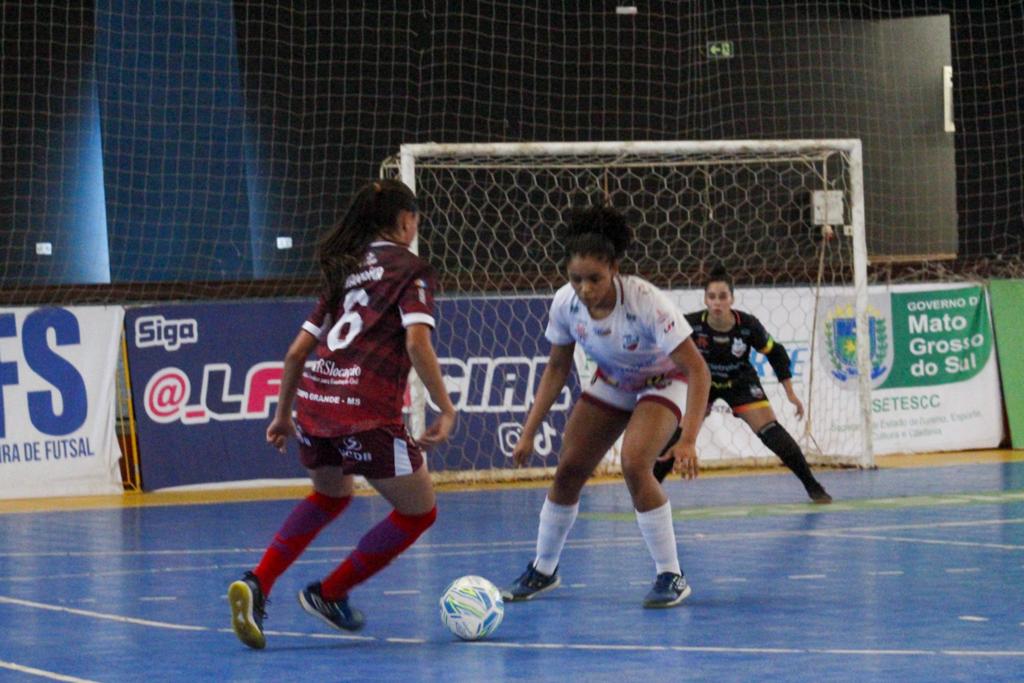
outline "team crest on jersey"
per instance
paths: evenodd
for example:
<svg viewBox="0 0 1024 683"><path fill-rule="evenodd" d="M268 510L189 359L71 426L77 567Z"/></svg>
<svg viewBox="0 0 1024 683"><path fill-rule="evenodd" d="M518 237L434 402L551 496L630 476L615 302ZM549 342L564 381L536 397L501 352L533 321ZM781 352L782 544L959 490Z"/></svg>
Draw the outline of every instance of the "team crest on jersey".
<svg viewBox="0 0 1024 683"><path fill-rule="evenodd" d="M594 331L597 336L602 337L607 336L611 334L611 328L596 328Z"/></svg>
<svg viewBox="0 0 1024 683"><path fill-rule="evenodd" d="M377 264L378 260L376 256L372 251L368 251L365 257L364 262L364 266L372 266Z"/></svg>
<svg viewBox="0 0 1024 683"><path fill-rule="evenodd" d="M575 328L576 332L576 336L578 340L583 341L587 340L587 328L585 324L581 323L577 323Z"/></svg>
<svg viewBox="0 0 1024 683"><path fill-rule="evenodd" d="M764 392L760 386L755 385L750 387L750 393L753 398L760 400L765 398Z"/></svg>
<svg viewBox="0 0 1024 683"><path fill-rule="evenodd" d="M623 339L622 348L627 351L635 351L639 346L639 339L638 335L632 334L624 334Z"/></svg>
<svg viewBox="0 0 1024 683"><path fill-rule="evenodd" d="M737 338L733 340L732 345L731 352L736 358L741 358L748 354L748 348L743 339Z"/></svg>

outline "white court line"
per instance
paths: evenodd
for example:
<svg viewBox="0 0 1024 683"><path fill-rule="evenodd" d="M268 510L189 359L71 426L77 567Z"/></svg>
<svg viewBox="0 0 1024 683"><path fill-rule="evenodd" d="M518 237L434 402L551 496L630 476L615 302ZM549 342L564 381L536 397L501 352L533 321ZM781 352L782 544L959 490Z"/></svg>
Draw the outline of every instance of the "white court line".
<svg viewBox="0 0 1024 683"><path fill-rule="evenodd" d="M962 616L958 617L958 619L967 622L986 622L990 620L986 617L966 615Z"/></svg>
<svg viewBox="0 0 1024 683"><path fill-rule="evenodd" d="M873 540L931 545L996 549L1003 550L1024 550L1024 545L1014 544L1003 544L933 539L926 539L922 538L853 533L841 531L833 532L809 532L812 536L828 538L839 538Z"/></svg>
<svg viewBox="0 0 1024 683"><path fill-rule="evenodd" d="M1024 651L914 650L824 649L700 646L564 643L525 643L474 641L466 645L513 649L575 650L590 651L627 651L636 652L661 651L739 654L840 654L862 656L928 656L943 655L961 657L1024 657ZM4 596L0 596L0 603L4 603L144 626L177 630L225 633L233 633L232 629L194 626L138 619L89 611L58 607ZM424 638L404 638L398 637L378 638L370 636L273 631L266 631L267 636L307 638L321 640L380 641L396 644L423 644L429 641ZM53 680L78 682L84 679L61 677ZM60 675L41 672L55 677Z"/></svg>
<svg viewBox="0 0 1024 683"><path fill-rule="evenodd" d="M66 613L98 619L166 629L186 631L209 631L207 627L178 624L141 619L112 614L59 606L14 598L6 596L0 596L0 604L9 604L32 608Z"/></svg>
<svg viewBox="0 0 1024 683"><path fill-rule="evenodd" d="M38 676L52 680L70 683L96 683L95 681L56 673L1 660L0 661L0 669L6 669L22 673Z"/></svg>
<svg viewBox="0 0 1024 683"><path fill-rule="evenodd" d="M789 537L852 538L952 546L990 548L1005 550L1024 550L1022 545L995 544L862 534L857 532L973 527L1024 523L1024 518L1015 518L914 524L886 525L838 528L830 530L738 532L706 535L679 535L682 541L716 541L725 542L742 539L765 539ZM91 572L60 573L51 575L11 576L0 576L0 582L29 582L48 580L186 572L204 572L228 569L248 569L251 565L247 563L217 563L219 564ZM500 552L519 552L524 546L533 547L535 540L525 541L500 541L488 543L458 544L428 544L413 547L402 558L451 557L489 555ZM643 544L642 537L617 537L568 540L566 549L606 548L616 546L633 546ZM183 555L209 555L221 552L236 553L240 549L206 549L194 550L183 549L174 551L126 551L120 554L144 556L172 554ZM20 557L47 557L55 555L77 555L75 553L47 552L43 553L0 553L0 557L16 555ZM295 564L313 564L336 563L336 558L300 559ZM443 551L449 547L477 547L474 550ZM262 553L264 549L252 549L253 554ZM77 553L84 556L91 553Z"/></svg>
<svg viewBox="0 0 1024 683"><path fill-rule="evenodd" d="M165 602L176 601L178 598L174 596L143 596L138 599L143 602Z"/></svg>
<svg viewBox="0 0 1024 683"><path fill-rule="evenodd" d="M797 654L823 654L878 657L878 656L899 657L943 656L962 657L1001 657L1024 658L1024 651L1009 650L1005 651L937 650L913 649L853 649L831 648L777 648L698 646L611 645L566 643L522 643L487 641L472 641L466 643L467 646L509 649L538 650L561 650L653 652L664 651L698 653L737 654Z"/></svg>
<svg viewBox="0 0 1024 683"><path fill-rule="evenodd" d="M1024 651L971 651L949 650L942 650L941 654L953 656L991 657L1024 657Z"/></svg>
<svg viewBox="0 0 1024 683"><path fill-rule="evenodd" d="M1024 518L1000 519L844 527L825 530L778 530L751 532L741 532L678 534L677 538L683 541L728 541L744 539L765 539L789 537L815 537L840 538L866 532L923 529L934 529L1019 524L1024 524ZM170 550L0 552L0 558L123 556L177 556L251 553L260 556L266 548L183 548ZM478 555L506 551L510 552L535 545L535 539L516 541L417 544L410 549L409 554L449 557ZM582 539L569 539L564 547L582 549L615 545L634 545L642 543L640 535ZM878 536L863 536L870 540L894 540L1015 550L1024 549L1022 545L991 544ZM307 550L306 555L347 552L355 546L319 546ZM247 567L249 564L216 564L201 569ZM96 573L58 575L70 578L100 575ZM334 557L321 560L304 560L309 564L335 561ZM132 573L137 570L127 570L102 575L115 575ZM450 548L476 548L475 550L445 551ZM147 571L176 571L183 568L146 570Z"/></svg>
<svg viewBox="0 0 1024 683"><path fill-rule="evenodd" d="M787 577L791 580L815 580L822 579L826 578L827 574L805 574L801 575L790 575Z"/></svg>
<svg viewBox="0 0 1024 683"><path fill-rule="evenodd" d="M965 568L946 568L945 571L947 573L954 574L977 573L981 571L981 568L971 567L967 567Z"/></svg>
<svg viewBox="0 0 1024 683"><path fill-rule="evenodd" d="M900 570L885 570L883 571L872 571L866 572L870 575L877 576L900 576L904 575L904 572Z"/></svg>
<svg viewBox="0 0 1024 683"><path fill-rule="evenodd" d="M383 591L383 594L391 596L394 595L417 595L421 593L421 591L416 589L410 589L406 590L391 590Z"/></svg>
<svg viewBox="0 0 1024 683"><path fill-rule="evenodd" d="M0 604L8 604L37 609L60 612L97 619L163 629L197 632L220 632L233 633L232 628L214 629L210 627L189 625L127 617L120 615L57 606L4 596L0 596ZM338 634L329 634L271 631L264 631L268 635L287 637L298 637L318 639L350 640L363 641L374 641L379 639L371 636L362 636ZM395 642L421 642L416 639L400 639Z"/></svg>

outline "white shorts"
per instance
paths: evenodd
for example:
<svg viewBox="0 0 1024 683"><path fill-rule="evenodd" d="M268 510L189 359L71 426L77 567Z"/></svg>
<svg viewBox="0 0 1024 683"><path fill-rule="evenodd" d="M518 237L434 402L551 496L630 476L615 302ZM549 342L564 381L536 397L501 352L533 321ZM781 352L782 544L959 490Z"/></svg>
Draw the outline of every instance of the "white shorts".
<svg viewBox="0 0 1024 683"><path fill-rule="evenodd" d="M590 386L584 390L580 398L597 405L614 410L631 413L639 402L646 400L655 401L671 409L679 422L685 413L688 388L686 382L681 379L664 379L651 386L642 388L638 391L629 391L613 386L599 376L596 374Z"/></svg>

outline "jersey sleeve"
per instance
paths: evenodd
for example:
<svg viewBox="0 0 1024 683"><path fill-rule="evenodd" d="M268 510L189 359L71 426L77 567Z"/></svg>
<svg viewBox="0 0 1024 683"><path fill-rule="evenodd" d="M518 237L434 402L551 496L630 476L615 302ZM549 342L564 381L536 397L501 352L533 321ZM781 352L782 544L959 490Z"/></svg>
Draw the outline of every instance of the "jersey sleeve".
<svg viewBox="0 0 1024 683"><path fill-rule="evenodd" d="M656 346L667 355L671 354L678 346L691 336L693 329L679 308L670 300L666 294L649 283L645 283L639 291L638 302L640 311L643 319L653 326L653 333Z"/></svg>
<svg viewBox="0 0 1024 683"><path fill-rule="evenodd" d="M321 296L318 301L316 306L302 325L302 329L318 339L320 338L325 328L329 326L330 318L327 302L325 298Z"/></svg>
<svg viewBox="0 0 1024 683"><path fill-rule="evenodd" d="M779 381L790 379L792 375L790 368L790 359L786 350L782 344L777 342L770 336L757 318L748 314L746 323L751 332L751 344L759 352L766 356L775 374Z"/></svg>
<svg viewBox="0 0 1024 683"><path fill-rule="evenodd" d="M555 345L564 346L574 342L571 332L567 315L568 307L568 297L566 288L562 288L555 295L552 302L545 334L548 341Z"/></svg>
<svg viewBox="0 0 1024 683"><path fill-rule="evenodd" d="M402 326L406 328L415 324L426 324L432 328L436 327L434 315L434 293L436 286L436 276L428 266L415 271L400 294L398 304L400 312Z"/></svg>

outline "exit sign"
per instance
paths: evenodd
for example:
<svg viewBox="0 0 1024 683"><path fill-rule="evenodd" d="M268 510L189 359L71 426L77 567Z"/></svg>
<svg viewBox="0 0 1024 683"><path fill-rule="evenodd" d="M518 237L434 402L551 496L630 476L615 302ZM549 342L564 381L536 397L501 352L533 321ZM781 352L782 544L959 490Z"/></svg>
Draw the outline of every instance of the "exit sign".
<svg viewBox="0 0 1024 683"><path fill-rule="evenodd" d="M734 46L732 41L709 41L707 44L707 54L709 59L723 59L732 58L735 54Z"/></svg>

